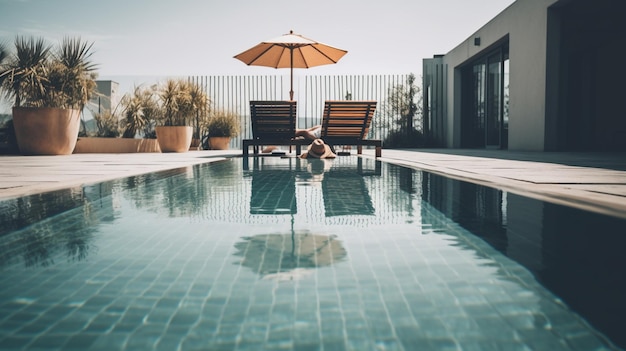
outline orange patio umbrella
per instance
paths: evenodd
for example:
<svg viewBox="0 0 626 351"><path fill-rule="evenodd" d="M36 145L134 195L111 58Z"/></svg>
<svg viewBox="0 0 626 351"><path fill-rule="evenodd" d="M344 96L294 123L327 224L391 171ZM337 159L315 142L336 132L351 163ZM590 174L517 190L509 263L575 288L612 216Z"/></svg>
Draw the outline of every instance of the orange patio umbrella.
<svg viewBox="0 0 626 351"><path fill-rule="evenodd" d="M293 100L293 68L308 68L317 66L337 63L348 51L340 49L312 40L290 31L290 33L263 42L233 57L238 59L248 65L263 66L275 68L290 68L291 74L290 100Z"/></svg>

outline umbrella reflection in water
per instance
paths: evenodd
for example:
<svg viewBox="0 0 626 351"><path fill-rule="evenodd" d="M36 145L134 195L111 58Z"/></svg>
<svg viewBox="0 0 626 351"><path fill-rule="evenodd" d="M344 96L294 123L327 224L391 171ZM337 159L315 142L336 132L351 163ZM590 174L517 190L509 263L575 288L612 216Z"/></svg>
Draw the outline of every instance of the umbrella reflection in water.
<svg viewBox="0 0 626 351"><path fill-rule="evenodd" d="M236 263L249 268L255 273L259 274L263 279L292 280L299 279L313 273L314 269L331 265L345 259L347 255L342 243L333 235L326 235L305 230L294 230L295 214L299 212L296 203L296 174L304 173L309 174L308 181L314 182L313 177L324 172L325 164L322 160L313 167L314 162L303 163L301 159L275 164L268 159L254 164L254 169L250 172L251 178L250 215L265 217L269 220L274 216L291 215L290 230L273 232L244 237L236 243L234 255L242 258ZM302 186L303 179L297 181Z"/></svg>
<svg viewBox="0 0 626 351"><path fill-rule="evenodd" d="M346 251L339 240L334 236L315 234L305 231L293 232L289 234L262 234L244 238L241 242L234 244L237 251L234 255L242 257L240 264L249 268L266 279L289 280L297 279L312 273L314 268L329 266L346 258Z"/></svg>

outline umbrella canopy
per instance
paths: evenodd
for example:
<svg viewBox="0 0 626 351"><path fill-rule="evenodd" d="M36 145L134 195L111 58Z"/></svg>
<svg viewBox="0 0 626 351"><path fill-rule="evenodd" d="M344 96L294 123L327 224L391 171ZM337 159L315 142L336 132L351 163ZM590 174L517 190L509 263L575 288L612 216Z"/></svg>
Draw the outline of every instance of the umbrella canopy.
<svg viewBox="0 0 626 351"><path fill-rule="evenodd" d="M308 68L317 66L337 63L348 51L339 49L313 40L291 32L282 36L265 41L233 57L248 65L263 66L275 68L290 68L291 74L290 100L293 100L293 68Z"/></svg>

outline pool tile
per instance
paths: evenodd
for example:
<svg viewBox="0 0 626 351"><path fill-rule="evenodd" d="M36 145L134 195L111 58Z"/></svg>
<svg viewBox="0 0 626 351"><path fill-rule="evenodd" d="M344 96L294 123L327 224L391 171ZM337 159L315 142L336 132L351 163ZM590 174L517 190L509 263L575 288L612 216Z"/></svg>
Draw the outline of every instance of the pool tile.
<svg viewBox="0 0 626 351"><path fill-rule="evenodd" d="M178 310L172 317L170 323L181 326L189 326L193 325L197 322L199 317L197 313L197 311L188 311Z"/></svg>
<svg viewBox="0 0 626 351"><path fill-rule="evenodd" d="M126 350L127 341L130 336L130 333L111 332L111 333L102 334L92 343L91 349L98 350Z"/></svg>
<svg viewBox="0 0 626 351"><path fill-rule="evenodd" d="M9 336L4 338L0 337L0 345L8 350L12 350L13 349L17 350L21 350L25 348L29 344L33 341L32 336Z"/></svg>
<svg viewBox="0 0 626 351"><path fill-rule="evenodd" d="M34 349L61 349L62 346L67 343L70 337L66 335L57 335L54 334L50 335L40 336L33 339L31 344L27 347Z"/></svg>
<svg viewBox="0 0 626 351"><path fill-rule="evenodd" d="M91 334L83 333L81 334L75 335L69 338L63 346L63 350L85 350L89 349L95 342L99 336L98 334Z"/></svg>

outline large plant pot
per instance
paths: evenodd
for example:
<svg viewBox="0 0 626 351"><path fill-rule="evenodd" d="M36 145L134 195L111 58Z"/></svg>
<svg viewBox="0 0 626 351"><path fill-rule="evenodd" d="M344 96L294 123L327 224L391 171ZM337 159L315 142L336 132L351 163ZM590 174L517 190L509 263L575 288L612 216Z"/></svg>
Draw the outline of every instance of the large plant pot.
<svg viewBox="0 0 626 351"><path fill-rule="evenodd" d="M68 155L72 153L76 145L80 124L80 111L73 109L45 108L13 107L13 121L18 148L23 155Z"/></svg>
<svg viewBox="0 0 626 351"><path fill-rule="evenodd" d="M73 152L76 153L156 153L161 152L158 143L156 139L142 139L120 138L90 137L80 137Z"/></svg>
<svg viewBox="0 0 626 351"><path fill-rule="evenodd" d="M230 137L209 137L209 148L212 150L227 150L229 149Z"/></svg>
<svg viewBox="0 0 626 351"><path fill-rule="evenodd" d="M188 152L192 138L192 127L188 126L161 126L155 128L156 130L157 139L161 152Z"/></svg>

